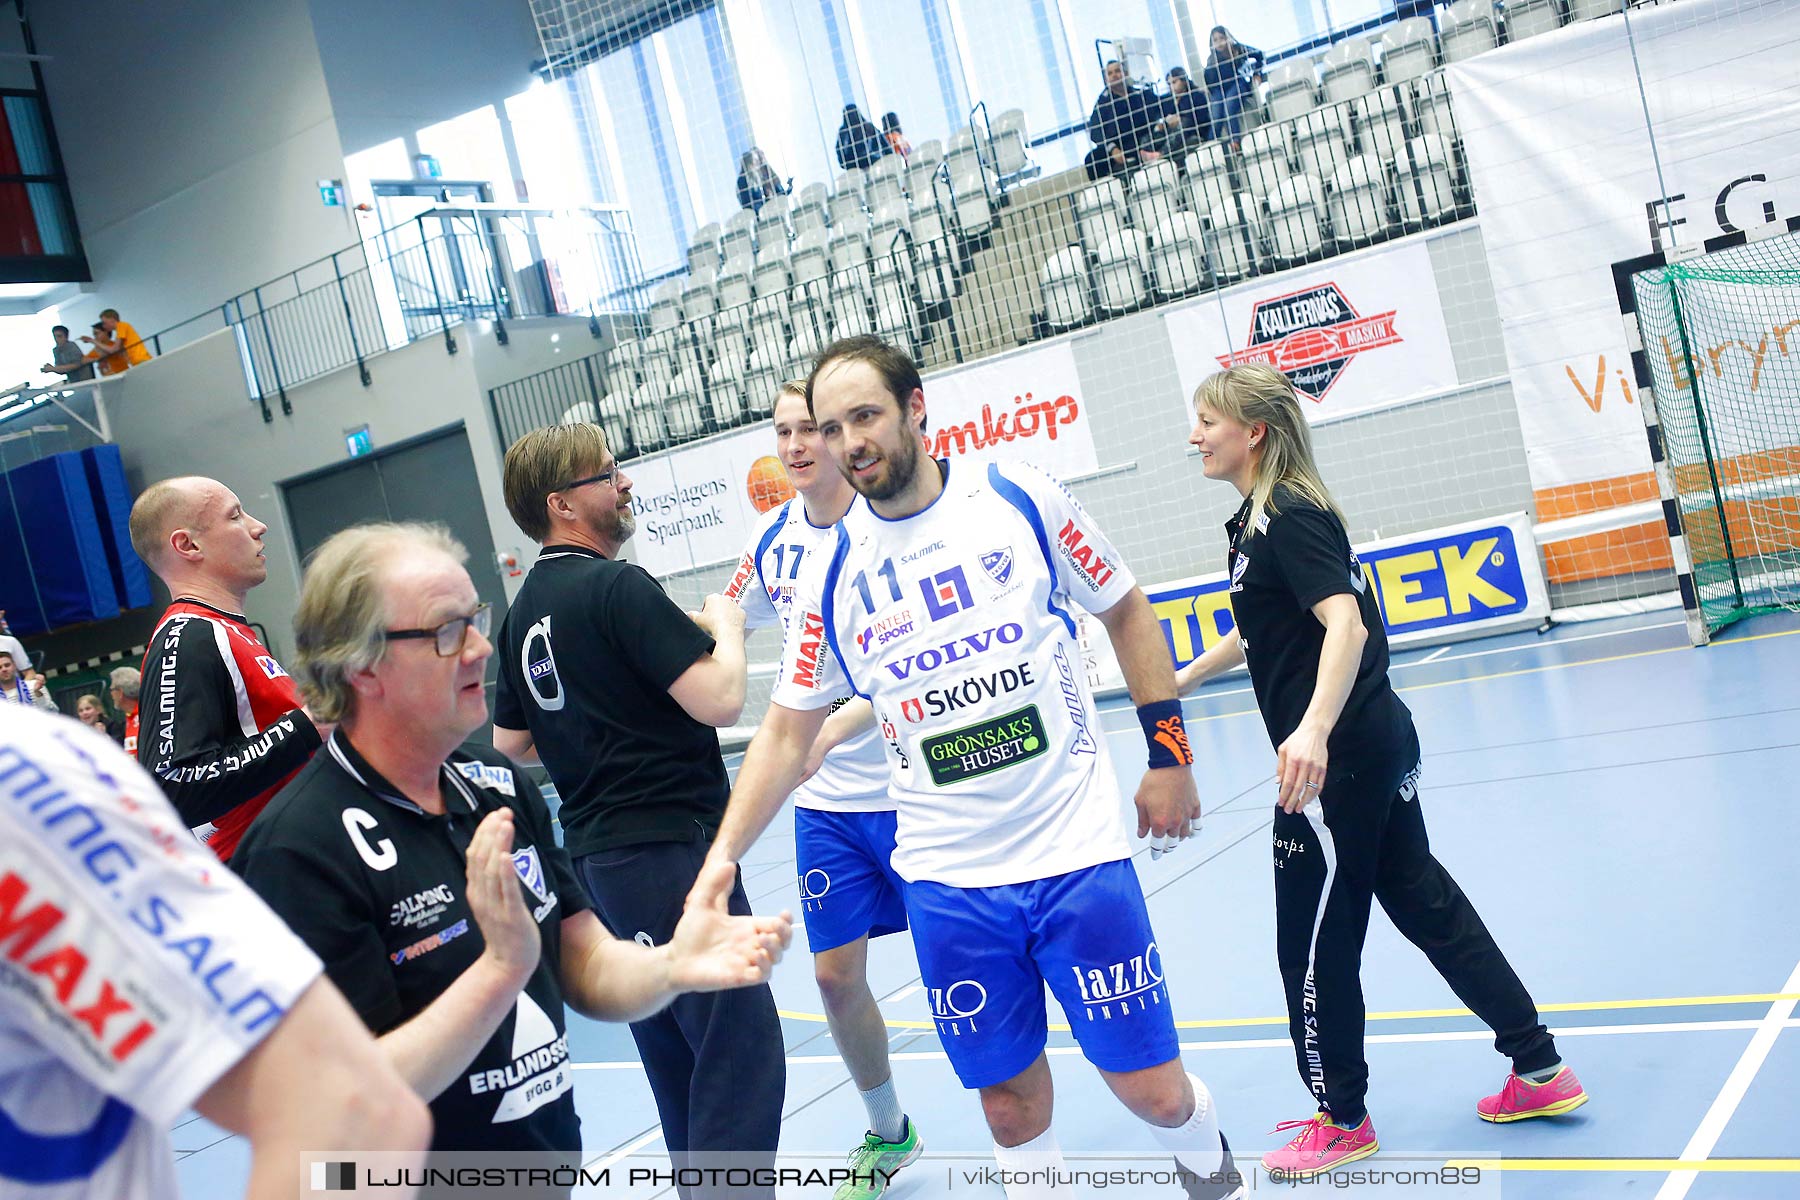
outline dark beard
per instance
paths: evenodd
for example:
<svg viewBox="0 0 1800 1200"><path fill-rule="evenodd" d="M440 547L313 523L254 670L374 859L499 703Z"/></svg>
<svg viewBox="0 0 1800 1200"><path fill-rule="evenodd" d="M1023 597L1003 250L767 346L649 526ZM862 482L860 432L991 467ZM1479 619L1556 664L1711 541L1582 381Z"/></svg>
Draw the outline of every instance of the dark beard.
<svg viewBox="0 0 1800 1200"><path fill-rule="evenodd" d="M853 487L867 499L880 502L888 501L907 490L913 482L918 470L920 455L920 442L916 439L910 439L907 444L904 458L889 456L885 459L889 469L884 479L878 482L864 484L852 479Z"/></svg>

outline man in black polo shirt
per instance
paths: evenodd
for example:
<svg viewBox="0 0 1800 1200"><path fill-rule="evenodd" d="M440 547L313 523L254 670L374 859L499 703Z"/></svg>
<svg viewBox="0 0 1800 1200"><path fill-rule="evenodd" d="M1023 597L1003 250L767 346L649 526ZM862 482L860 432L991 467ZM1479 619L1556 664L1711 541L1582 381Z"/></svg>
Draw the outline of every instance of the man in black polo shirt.
<svg viewBox="0 0 1800 1200"><path fill-rule="evenodd" d="M633 1020L659 1010L682 990L728 988L763 982L792 931L788 919L728 916L729 869L700 881L673 936L654 949L616 940L595 920L554 837L546 804L529 778L498 752L457 747L488 719L483 682L489 614L463 568L464 549L435 527L380 525L347 529L322 545L307 573L295 622L298 678L316 712L340 724L322 752L267 806L241 844L233 865L318 955L408 1082L430 1101L436 1123L433 1150L581 1150L565 1033L564 1003L597 1020Z"/></svg>
<svg viewBox="0 0 1800 1200"><path fill-rule="evenodd" d="M618 937L660 947L669 940L727 802L728 783L714 728L734 724L745 700L744 612L736 603L710 595L698 616L685 615L642 568L615 559L634 529L629 480L619 468L598 425L546 427L524 435L505 455L504 491L510 513L525 535L544 546L500 630L494 745L515 758L541 757L562 799L560 816L569 853L603 922ZM774 1155L785 1088L783 1039L772 995L766 987L681 999L655 1018L632 1025L671 1153L733 1151ZM730 912L751 912L741 882L731 892Z"/></svg>

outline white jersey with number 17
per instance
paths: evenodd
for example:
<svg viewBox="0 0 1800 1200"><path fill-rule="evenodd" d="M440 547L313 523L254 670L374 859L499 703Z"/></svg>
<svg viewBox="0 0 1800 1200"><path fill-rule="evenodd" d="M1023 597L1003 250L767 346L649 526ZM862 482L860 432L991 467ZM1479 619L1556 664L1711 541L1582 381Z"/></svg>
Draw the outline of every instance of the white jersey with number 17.
<svg viewBox="0 0 1800 1200"><path fill-rule="evenodd" d="M960 887L984 887L1038 880L1129 857L1117 784L1085 680L1071 603L1098 614L1117 604L1135 584L1117 553L1070 494L1042 471L1023 465L938 464L945 473L944 493L922 512L900 520L885 520L859 499L845 516L829 554L797 580L794 615L772 699L789 708L812 710L853 692L871 698L884 738L899 818L893 868L908 881L929 880Z"/></svg>
<svg viewBox="0 0 1800 1200"><path fill-rule="evenodd" d="M802 500L794 498L765 514L759 522L724 594L745 608L747 625L753 628L781 623L785 641L792 633L794 588L805 563L828 556L836 540L836 526L816 527L808 521ZM797 807L852 812L889 811L896 807L888 792L888 768L880 736L872 728L838 745L825 759L815 776L795 789L792 800Z"/></svg>

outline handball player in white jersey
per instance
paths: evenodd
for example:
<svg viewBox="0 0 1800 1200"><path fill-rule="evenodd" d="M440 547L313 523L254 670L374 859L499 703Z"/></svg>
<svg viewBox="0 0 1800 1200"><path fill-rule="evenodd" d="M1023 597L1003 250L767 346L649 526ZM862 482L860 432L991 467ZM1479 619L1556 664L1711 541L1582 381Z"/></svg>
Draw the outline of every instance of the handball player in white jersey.
<svg viewBox="0 0 1800 1200"><path fill-rule="evenodd" d="M896 824L895 803L889 795L886 755L866 700L854 699L834 709L814 746L809 767L817 768L794 792L797 873L807 936L829 1027L868 1112L869 1130L850 1156L858 1179L840 1187L835 1200L869 1200L884 1193L893 1172L917 1159L924 1148L917 1130L899 1103L891 1073L887 1028L867 981L868 939L908 928L901 881L891 866ZM781 385L773 410L777 456L796 495L767 512L757 524L724 595L743 606L749 628L779 624L790 633L795 585L804 564L829 554L836 542L836 525L857 495L830 458L806 404L804 381L789 381Z"/></svg>
<svg viewBox="0 0 1800 1200"><path fill-rule="evenodd" d="M293 1196L300 1188L304 1153L377 1149L423 1152L431 1137L430 1113L398 1076L305 945L208 849L197 842L152 779L104 735L69 719L6 706L0 713L0 1195L11 1200L161 1200L178 1194L168 1130L188 1107L251 1141L249 1197Z"/></svg>
<svg viewBox="0 0 1800 1200"><path fill-rule="evenodd" d="M870 336L837 341L821 355L808 382L808 403L831 458L860 495L838 523L831 546L800 572L772 705L744 761L712 853L740 859L795 785L833 702L854 695L870 700L882 735L898 817L894 868L902 878L924 986L943 1048L964 1087L979 1090L1009 1199L1070 1195L1053 1129L1044 985L1055 994L1087 1059L1182 1167L1182 1187L1191 1197L1229 1197L1240 1189L1207 1087L1182 1067L1164 969L1119 815L1120 796L1080 661L1072 603L1095 615L1108 631L1145 730L1149 764L1136 795L1139 833L1171 847L1189 835L1200 814L1170 655L1150 607L1111 545L1062 486L1031 466L934 462L924 446L925 400L916 366L904 353Z"/></svg>

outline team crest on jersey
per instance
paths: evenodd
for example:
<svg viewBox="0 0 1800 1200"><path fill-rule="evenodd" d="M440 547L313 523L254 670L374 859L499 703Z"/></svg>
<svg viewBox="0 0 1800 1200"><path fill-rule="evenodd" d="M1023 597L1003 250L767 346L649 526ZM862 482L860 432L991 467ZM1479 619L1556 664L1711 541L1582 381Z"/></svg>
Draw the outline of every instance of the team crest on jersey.
<svg viewBox="0 0 1800 1200"><path fill-rule="evenodd" d="M516 851L512 854L512 862L521 880L540 902L548 900L548 893L541 861L535 845Z"/></svg>
<svg viewBox="0 0 1800 1200"><path fill-rule="evenodd" d="M1013 556L1011 546L983 553L980 558L981 566L997 584L1003 587L1010 581L1013 564Z"/></svg>
<svg viewBox="0 0 1800 1200"><path fill-rule="evenodd" d="M1368 581L1359 559L1353 549L1350 554L1349 564L1351 577L1350 581L1357 594L1361 595L1365 592Z"/></svg>
<svg viewBox="0 0 1800 1200"><path fill-rule="evenodd" d="M1247 554L1239 552L1232 565L1230 591L1235 593L1242 590L1242 581L1250 561Z"/></svg>
<svg viewBox="0 0 1800 1200"><path fill-rule="evenodd" d="M270 655L260 655L254 659L267 678L271 680L288 676L288 672Z"/></svg>

